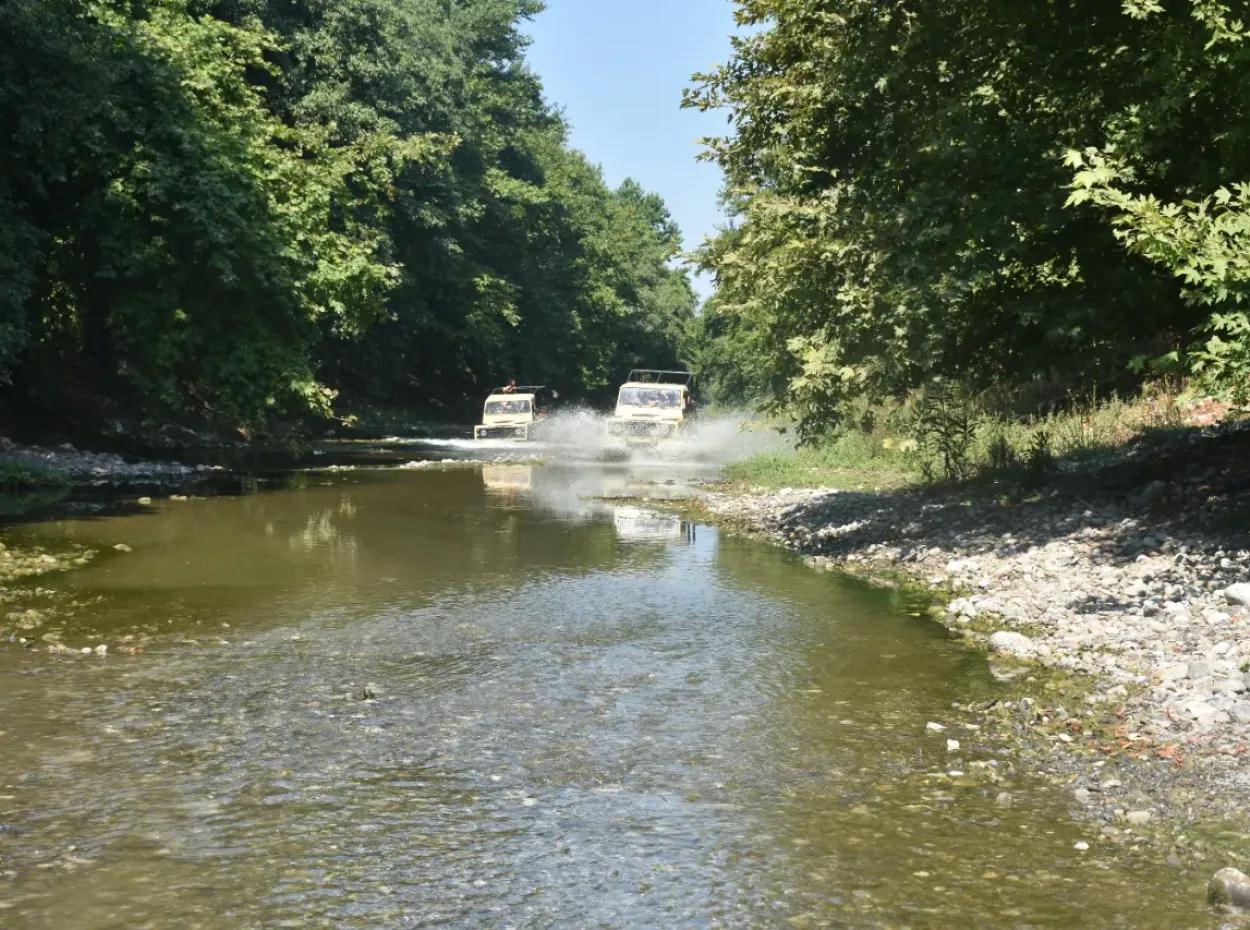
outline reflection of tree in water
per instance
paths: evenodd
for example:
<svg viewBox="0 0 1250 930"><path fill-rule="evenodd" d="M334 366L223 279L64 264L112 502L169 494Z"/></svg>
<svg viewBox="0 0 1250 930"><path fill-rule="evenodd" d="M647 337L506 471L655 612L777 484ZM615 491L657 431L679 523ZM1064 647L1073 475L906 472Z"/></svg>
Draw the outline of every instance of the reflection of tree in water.
<svg viewBox="0 0 1250 930"><path fill-rule="evenodd" d="M345 560L350 564L355 564L359 557L359 544L354 534L344 533L339 524L343 520L349 521L355 518L360 510L348 494L344 494L337 504L323 507L306 515L303 526L288 535L289 548L294 552L327 554L335 561Z"/></svg>

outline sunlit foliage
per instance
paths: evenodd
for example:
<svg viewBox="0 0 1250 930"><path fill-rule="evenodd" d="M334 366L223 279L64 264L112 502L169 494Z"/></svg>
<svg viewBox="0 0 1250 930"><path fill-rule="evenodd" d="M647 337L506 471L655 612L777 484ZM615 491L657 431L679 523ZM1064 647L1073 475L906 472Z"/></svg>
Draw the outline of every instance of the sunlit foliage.
<svg viewBox="0 0 1250 930"><path fill-rule="evenodd" d="M533 0L13 0L1 5L0 122L14 132L0 159L0 381L52 408L85 393L113 396L121 408L155 415L187 414L228 425L258 424L274 413L328 412L338 388L388 403L438 401L450 408L506 374L550 381L575 394L594 392L637 361L672 362L695 305L685 274L669 267L679 242L662 203L630 183L614 192L565 140L565 131L525 63L521 23L540 8Z"/></svg>
<svg viewBox="0 0 1250 930"><path fill-rule="evenodd" d="M701 78L687 105L727 111L731 124L726 137L709 141L709 156L724 168L733 223L701 252L720 285L709 327L722 342L718 365L799 417L809 435L836 423L849 397L895 398L939 378L980 386L1019 385L1052 393L1122 383L1145 360L1172 353L1226 380L1225 344L1240 325L1232 279L1236 263L1224 266L1211 236L1196 232L1204 246L1182 245L1183 234L1151 218L1154 203L1178 204L1176 216L1194 219L1201 203L1223 186L1230 196L1206 215L1228 225L1241 213L1235 181L1249 179L1247 74L1241 27L1220 3L1014 3L739 0L739 19L749 27L729 62ZM1189 293L1210 304L1196 307L1161 268L1190 276L1203 262L1210 287L1190 280ZM1083 178L1071 152L1121 167ZM1244 241L1225 229L1221 247L1244 256Z"/></svg>

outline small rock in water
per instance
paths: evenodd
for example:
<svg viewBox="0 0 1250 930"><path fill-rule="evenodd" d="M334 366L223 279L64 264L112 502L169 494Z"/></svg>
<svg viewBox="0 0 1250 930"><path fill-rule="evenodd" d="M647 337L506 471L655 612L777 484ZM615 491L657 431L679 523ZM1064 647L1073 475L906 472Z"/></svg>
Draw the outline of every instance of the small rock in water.
<svg viewBox="0 0 1250 930"><path fill-rule="evenodd" d="M367 685L352 693L352 699L359 701L366 701L375 699L377 695L375 691Z"/></svg>
<svg viewBox="0 0 1250 930"><path fill-rule="evenodd" d="M108 648L107 644L101 644L97 645L94 649L95 654L101 656L105 656L108 652Z"/></svg>
<svg viewBox="0 0 1250 930"><path fill-rule="evenodd" d="M955 739L946 739L946 748L948 752L954 752L959 750L961 745L959 740Z"/></svg>
<svg viewBox="0 0 1250 930"><path fill-rule="evenodd" d="M147 496L137 498L137 503L145 506L153 504L152 498Z"/></svg>
<svg viewBox="0 0 1250 930"><path fill-rule="evenodd" d="M1013 798L1011 794L1005 791L1003 791L998 793L995 799L996 805L1000 807L1011 807L1013 804Z"/></svg>
<svg viewBox="0 0 1250 930"><path fill-rule="evenodd" d="M1085 841L1079 841L1073 844L1073 849L1080 851L1085 851L1089 849L1089 843Z"/></svg>
<svg viewBox="0 0 1250 930"><path fill-rule="evenodd" d="M1129 811L1125 816L1126 822L1134 826L1143 826L1149 823L1152 818L1151 811L1137 810Z"/></svg>
<svg viewBox="0 0 1250 930"><path fill-rule="evenodd" d="M128 553L133 551L132 547L127 544L123 543L118 543L113 546L114 549L119 552Z"/></svg>
<svg viewBox="0 0 1250 930"><path fill-rule="evenodd" d="M946 727L945 725L932 721L927 723L925 729L929 732L939 733L945 731Z"/></svg>
<svg viewBox="0 0 1250 930"><path fill-rule="evenodd" d="M1250 876L1233 867L1226 867L1219 870L1208 883L1208 897L1212 904L1230 906L1242 909L1250 908Z"/></svg>

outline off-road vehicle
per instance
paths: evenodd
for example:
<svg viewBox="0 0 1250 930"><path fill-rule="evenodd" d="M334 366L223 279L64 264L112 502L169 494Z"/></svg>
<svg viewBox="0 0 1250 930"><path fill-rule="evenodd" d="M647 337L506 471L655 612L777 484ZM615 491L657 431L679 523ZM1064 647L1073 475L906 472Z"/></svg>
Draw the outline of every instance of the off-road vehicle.
<svg viewBox="0 0 1250 930"><path fill-rule="evenodd" d="M544 386L509 386L495 389L487 398L483 410L482 422L474 427L474 439L505 439L526 440L531 439L534 426L550 414L557 393Z"/></svg>
<svg viewBox="0 0 1250 930"><path fill-rule="evenodd" d="M693 393L693 374L686 371L635 369L630 372L628 379L619 390L615 411L606 421L606 434L609 441L629 445L653 445L680 437L688 426L695 409Z"/></svg>

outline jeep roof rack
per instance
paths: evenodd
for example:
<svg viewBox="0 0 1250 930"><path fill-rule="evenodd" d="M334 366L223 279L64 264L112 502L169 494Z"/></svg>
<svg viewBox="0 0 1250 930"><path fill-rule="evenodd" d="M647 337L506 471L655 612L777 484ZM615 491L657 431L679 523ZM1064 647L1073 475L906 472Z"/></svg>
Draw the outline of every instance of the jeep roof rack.
<svg viewBox="0 0 1250 930"><path fill-rule="evenodd" d="M627 381L637 383L655 383L691 385L694 379L694 373L687 371L640 369L632 369Z"/></svg>
<svg viewBox="0 0 1250 930"><path fill-rule="evenodd" d="M493 389L491 393L492 395L508 393L536 393L541 390L546 390L548 386L542 385L518 385L514 386L509 390L508 384L500 387Z"/></svg>

